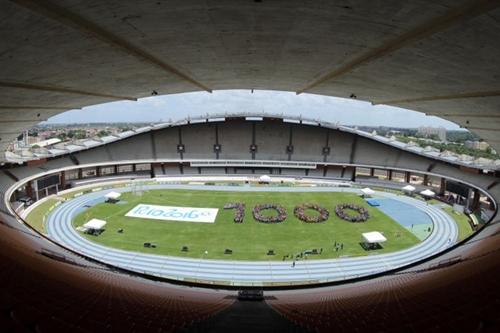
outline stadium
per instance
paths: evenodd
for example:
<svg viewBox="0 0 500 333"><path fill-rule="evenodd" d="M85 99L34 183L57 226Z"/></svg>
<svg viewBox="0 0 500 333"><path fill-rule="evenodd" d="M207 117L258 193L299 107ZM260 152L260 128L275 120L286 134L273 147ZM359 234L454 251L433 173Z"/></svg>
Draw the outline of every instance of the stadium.
<svg viewBox="0 0 500 333"><path fill-rule="evenodd" d="M356 129L321 120L257 114L214 115L149 126L55 150L26 162L3 161L1 169L0 278L0 326L4 332L224 332L228 331L319 332L497 332L500 326L499 240L497 211L500 193L498 169L455 160ZM132 100L152 95L230 89L266 89L342 97L407 108L448 119L479 135L498 151L498 47L499 1L378 3L337 1L311 4L263 0L243 2L3 1L0 94L0 146L5 150L10 141L31 126L67 110L119 100Z"/></svg>

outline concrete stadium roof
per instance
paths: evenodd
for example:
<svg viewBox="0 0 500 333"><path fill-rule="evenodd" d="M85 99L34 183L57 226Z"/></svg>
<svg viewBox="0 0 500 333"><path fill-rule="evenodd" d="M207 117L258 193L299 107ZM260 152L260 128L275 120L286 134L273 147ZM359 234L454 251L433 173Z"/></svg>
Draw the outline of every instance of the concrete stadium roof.
<svg viewBox="0 0 500 333"><path fill-rule="evenodd" d="M257 1L211 0L205 1L183 0L141 2L126 0L55 0L51 1L13 0L0 2L0 149L5 149L10 141L28 127L66 110L117 100L131 100L152 95L216 89L266 89L302 92L352 98L417 110L453 121L473 131L490 143L495 150L500 151L500 42L500 0L380 1L333 1L263 0Z"/></svg>

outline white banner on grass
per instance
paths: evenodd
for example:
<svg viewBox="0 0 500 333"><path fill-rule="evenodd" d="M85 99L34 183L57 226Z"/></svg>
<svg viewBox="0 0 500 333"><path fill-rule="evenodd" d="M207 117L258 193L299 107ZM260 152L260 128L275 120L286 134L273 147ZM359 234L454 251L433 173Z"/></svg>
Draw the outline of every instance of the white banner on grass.
<svg viewBox="0 0 500 333"><path fill-rule="evenodd" d="M163 206L143 204L138 204L124 216L149 219L193 222L214 223L219 209L213 208L204 208L182 207Z"/></svg>

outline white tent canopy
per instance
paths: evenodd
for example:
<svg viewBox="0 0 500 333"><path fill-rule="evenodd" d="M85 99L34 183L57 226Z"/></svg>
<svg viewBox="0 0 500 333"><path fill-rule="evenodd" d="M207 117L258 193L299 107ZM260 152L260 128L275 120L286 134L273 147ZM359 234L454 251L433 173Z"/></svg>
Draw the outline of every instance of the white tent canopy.
<svg viewBox="0 0 500 333"><path fill-rule="evenodd" d="M428 189L424 190L419 193L424 196L431 197L432 197L436 194L434 192Z"/></svg>
<svg viewBox="0 0 500 333"><path fill-rule="evenodd" d="M413 186L411 185L407 185L403 187L402 190L408 192L413 192L417 189Z"/></svg>
<svg viewBox="0 0 500 333"><path fill-rule="evenodd" d="M387 240L380 232L374 231L372 232L363 233L362 236L365 243L371 243L369 244L377 243L381 243L386 241Z"/></svg>
<svg viewBox="0 0 500 333"><path fill-rule="evenodd" d="M117 200L121 195L121 193L117 192L113 192L115 191L111 192L110 192L105 195L105 198L108 199Z"/></svg>
<svg viewBox="0 0 500 333"><path fill-rule="evenodd" d="M97 230L101 230L106 224L107 222L102 220L96 219L91 219L91 220L84 224L83 227L87 229Z"/></svg>
<svg viewBox="0 0 500 333"><path fill-rule="evenodd" d="M371 189L367 187L368 188L365 188L361 189L361 191L363 194L364 195L372 195L376 192Z"/></svg>
<svg viewBox="0 0 500 333"><path fill-rule="evenodd" d="M264 182L269 182L271 181L271 177L267 175L263 175L259 177L259 181Z"/></svg>

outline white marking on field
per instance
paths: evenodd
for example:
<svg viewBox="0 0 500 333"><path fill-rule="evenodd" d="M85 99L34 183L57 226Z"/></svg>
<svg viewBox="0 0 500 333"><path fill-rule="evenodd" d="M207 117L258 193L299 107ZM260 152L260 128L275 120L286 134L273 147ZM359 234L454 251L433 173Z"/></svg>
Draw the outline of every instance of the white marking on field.
<svg viewBox="0 0 500 333"><path fill-rule="evenodd" d="M163 206L144 204L138 204L124 216L148 219L163 220L168 220L186 222L214 223L218 212L218 208L203 208L185 207Z"/></svg>

